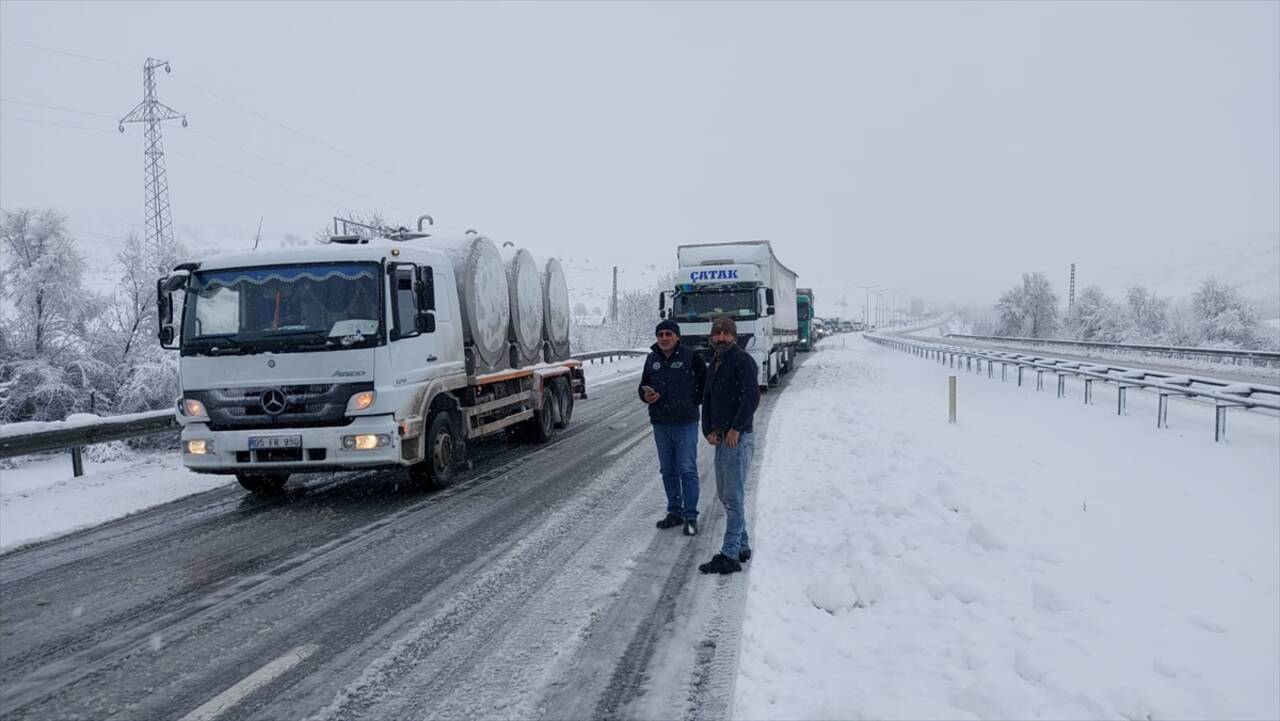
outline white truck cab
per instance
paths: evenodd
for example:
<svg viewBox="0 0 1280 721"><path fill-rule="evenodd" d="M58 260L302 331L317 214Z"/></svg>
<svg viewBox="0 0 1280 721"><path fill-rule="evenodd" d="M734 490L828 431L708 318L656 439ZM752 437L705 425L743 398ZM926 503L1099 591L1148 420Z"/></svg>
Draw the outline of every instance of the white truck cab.
<svg viewBox="0 0 1280 721"><path fill-rule="evenodd" d="M223 255L181 266L159 284L162 345L179 349L181 397L178 406L184 464L195 472L234 474L251 492L278 492L291 473L362 468L410 468L411 476L427 485L445 486L465 457L466 440L521 425L534 439L545 440L555 426L567 424L575 395L585 397L581 364L568 358L514 368L502 357L510 348L507 276L491 272L497 249L483 236L429 237L424 234L406 239L360 239L301 248ZM484 257L457 257L460 246ZM460 268L484 277L457 277Z"/></svg>

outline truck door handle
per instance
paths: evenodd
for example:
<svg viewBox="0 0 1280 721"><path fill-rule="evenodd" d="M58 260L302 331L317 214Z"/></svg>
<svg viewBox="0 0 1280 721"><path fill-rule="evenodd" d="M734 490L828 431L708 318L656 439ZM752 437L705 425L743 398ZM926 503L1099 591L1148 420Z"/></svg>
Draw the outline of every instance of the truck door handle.
<svg viewBox="0 0 1280 721"><path fill-rule="evenodd" d="M427 362L433 362L438 360L437 356L435 355L428 355L426 359Z"/></svg>

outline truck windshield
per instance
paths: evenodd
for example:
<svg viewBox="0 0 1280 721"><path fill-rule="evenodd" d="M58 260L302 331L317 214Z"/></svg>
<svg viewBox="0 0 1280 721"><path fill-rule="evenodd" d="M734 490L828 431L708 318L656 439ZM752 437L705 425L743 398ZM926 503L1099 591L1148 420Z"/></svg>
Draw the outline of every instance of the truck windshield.
<svg viewBox="0 0 1280 721"><path fill-rule="evenodd" d="M279 352L329 350L380 344L383 336L380 264L370 262L285 265L195 272L188 287L183 320L183 352L199 354L251 352L261 350Z"/></svg>
<svg viewBox="0 0 1280 721"><path fill-rule="evenodd" d="M752 319L758 317L757 302L757 293L753 290L737 290L727 291L701 290L678 292L674 298L674 320L710 320L720 316L728 316L737 319Z"/></svg>

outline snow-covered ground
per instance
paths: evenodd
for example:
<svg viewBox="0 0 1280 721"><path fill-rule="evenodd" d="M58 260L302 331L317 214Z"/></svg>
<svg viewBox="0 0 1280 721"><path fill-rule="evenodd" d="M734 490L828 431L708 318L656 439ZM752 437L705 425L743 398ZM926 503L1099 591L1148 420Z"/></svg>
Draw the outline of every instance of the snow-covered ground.
<svg viewBox="0 0 1280 721"><path fill-rule="evenodd" d="M1079 386L1069 386L1068 398L956 371L858 339L834 337L800 367L774 409L761 462L736 702L735 717L753 719L977 718L1279 718L1280 710L1280 418L1236 412L1229 419L1229 443L1213 443L1213 408L1182 402L1170 406L1170 429L1156 429L1154 397L1130 393L1128 417L1117 417L1109 389L1096 390L1095 406L1083 406ZM947 422L947 375L958 374L958 424Z"/></svg>
<svg viewBox="0 0 1280 721"><path fill-rule="evenodd" d="M122 517L157 505L236 482L229 477L195 474L183 469L178 451L139 453L135 458L101 463L85 460L86 475L74 478L69 454L63 453L33 457L13 468L0 470L0 552L22 545L55 537ZM588 389L637 377L644 357L584 365ZM57 428L99 420L87 416L71 418L67 423L11 424L0 427L0 435Z"/></svg>
<svg viewBox="0 0 1280 721"><path fill-rule="evenodd" d="M63 453L40 457L17 467L0 471L0 551L110 521L147 508L235 482L231 477L194 474L182 467L177 449L171 452L139 454L135 459L97 463L85 460L86 474L78 478L73 476L69 454Z"/></svg>

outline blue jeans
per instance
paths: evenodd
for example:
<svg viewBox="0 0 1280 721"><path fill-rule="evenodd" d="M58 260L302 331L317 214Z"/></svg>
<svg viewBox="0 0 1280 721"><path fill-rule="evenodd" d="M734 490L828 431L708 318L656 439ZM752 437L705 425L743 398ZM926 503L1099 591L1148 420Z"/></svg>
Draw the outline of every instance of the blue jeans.
<svg viewBox="0 0 1280 721"><path fill-rule="evenodd" d="M737 448L729 448L721 436L721 442L715 447L715 470L718 496L726 511L726 528L721 553L736 561L740 551L750 549L745 516L746 496L746 483L754 450L754 433L740 433Z"/></svg>
<svg viewBox="0 0 1280 721"><path fill-rule="evenodd" d="M698 440L700 436L700 423L693 422L686 424L653 424L653 433L658 452L660 469L667 498L667 512L687 520L696 520L698 514L699 478L697 467Z"/></svg>

